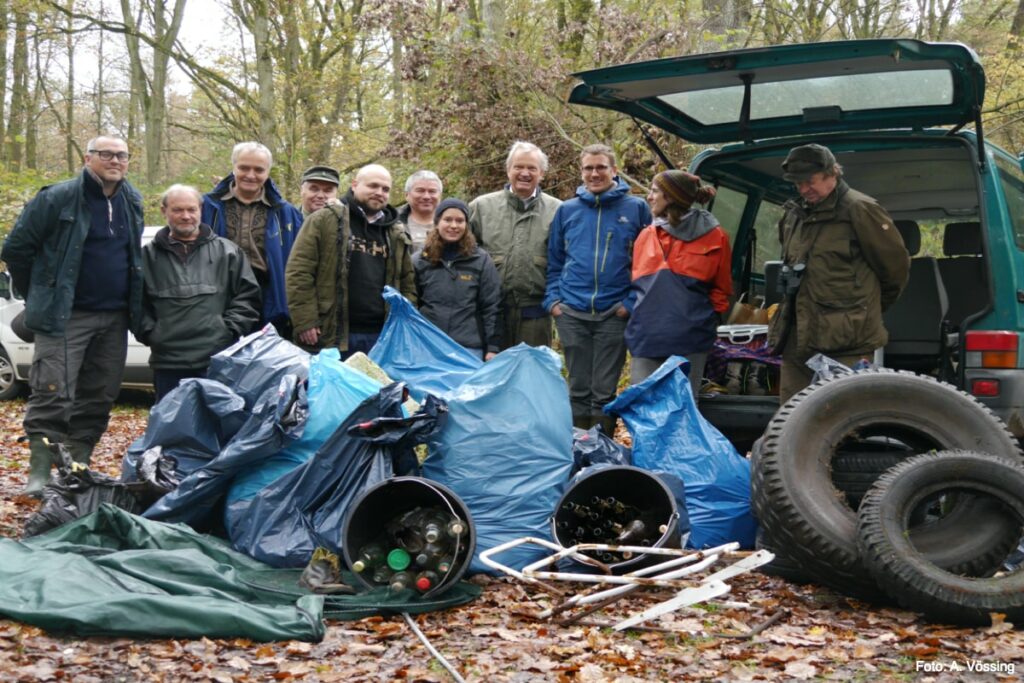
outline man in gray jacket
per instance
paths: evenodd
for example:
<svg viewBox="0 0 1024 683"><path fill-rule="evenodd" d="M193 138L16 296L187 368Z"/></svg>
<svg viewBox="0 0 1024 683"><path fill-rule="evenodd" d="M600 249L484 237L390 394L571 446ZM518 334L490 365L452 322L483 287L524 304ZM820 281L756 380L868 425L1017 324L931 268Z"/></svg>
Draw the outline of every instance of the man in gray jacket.
<svg viewBox="0 0 1024 683"><path fill-rule="evenodd" d="M204 377L212 355L225 348L251 329L258 320L260 311L260 288L243 250L229 240L215 235L210 227L200 222L202 195L194 187L173 184L161 196L161 211L167 224L143 250L144 280L143 318L138 337L141 342L151 347L150 364L153 368L157 402L187 377Z"/></svg>
<svg viewBox="0 0 1024 683"><path fill-rule="evenodd" d="M478 197L470 203L470 225L478 244L491 255L502 282L503 306L503 348L508 348L522 342L535 346L550 346L552 342L552 326L550 314L541 306L545 293L547 262L547 244L549 225L561 201L541 191L540 183L548 169L548 158L535 144L517 140L510 148L506 161L506 168L509 182L503 190Z"/></svg>

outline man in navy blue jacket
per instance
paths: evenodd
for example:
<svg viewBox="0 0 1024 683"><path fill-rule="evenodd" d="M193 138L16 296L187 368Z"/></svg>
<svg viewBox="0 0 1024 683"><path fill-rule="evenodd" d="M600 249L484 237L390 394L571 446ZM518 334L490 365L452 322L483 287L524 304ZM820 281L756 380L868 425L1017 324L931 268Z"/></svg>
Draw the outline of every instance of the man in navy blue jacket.
<svg viewBox="0 0 1024 683"><path fill-rule="evenodd" d="M629 194L629 188L618 176L613 149L599 144L585 147L581 152L582 185L576 190L576 197L563 203L554 214L548 237L548 266L544 307L553 316L565 355L574 425L584 429L599 423L610 437L614 431L615 419L604 415L602 408L614 398L626 355L624 333L629 313L624 303L630 292L633 243L640 231L653 221L650 209L643 199Z"/></svg>
<svg viewBox="0 0 1024 683"><path fill-rule="evenodd" d="M83 173L72 179L44 188L27 204L6 241L0 256L6 263L15 289L25 297L25 325L35 333L35 347L29 382L32 390L23 423L30 444L30 474L25 494L38 496L49 477L53 457L47 442L64 442L76 461L89 464L93 448L107 427L111 408L120 387L127 350L127 331L136 329L141 318L142 284L141 247L143 216L141 196L125 179L130 155L124 139L102 135L87 142Z"/></svg>
<svg viewBox="0 0 1024 683"><path fill-rule="evenodd" d="M246 255L262 290L262 306L259 326L272 322L282 338L291 339L291 326L285 291L284 270L294 241L303 221L302 212L285 200L269 176L273 161L271 151L261 143L249 141L236 144L232 152L233 171L203 198L201 222L210 226L217 235L227 238L238 245Z"/></svg>

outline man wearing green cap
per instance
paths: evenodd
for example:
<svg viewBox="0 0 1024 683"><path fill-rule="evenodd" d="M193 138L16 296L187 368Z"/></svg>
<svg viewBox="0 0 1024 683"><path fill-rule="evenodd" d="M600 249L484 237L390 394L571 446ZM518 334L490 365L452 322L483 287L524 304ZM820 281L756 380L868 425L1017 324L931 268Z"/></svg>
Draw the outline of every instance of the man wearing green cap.
<svg viewBox="0 0 1024 683"><path fill-rule="evenodd" d="M778 312L772 317L768 342L783 359L780 382L780 402L784 402L810 384L814 374L805 364L810 357L820 352L849 366L871 357L875 349L884 346L889 338L882 321L882 311L896 301L908 279L910 260L902 239L890 216L873 198L850 188L842 178L842 169L829 149L816 143L793 148L782 165L783 179L794 183L801 198L788 201L779 227L783 264L780 286L785 296Z"/></svg>

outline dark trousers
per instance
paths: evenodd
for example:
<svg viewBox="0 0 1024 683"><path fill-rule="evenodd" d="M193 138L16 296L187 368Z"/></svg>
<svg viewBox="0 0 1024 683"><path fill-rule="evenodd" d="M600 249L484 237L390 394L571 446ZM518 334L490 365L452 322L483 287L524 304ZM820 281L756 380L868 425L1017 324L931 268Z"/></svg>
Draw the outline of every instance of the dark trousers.
<svg viewBox="0 0 1024 683"><path fill-rule="evenodd" d="M36 334L33 359L29 377L31 392L24 420L24 431L30 435L42 435L53 441L73 440L94 446L106 429L113 403L120 389L127 351L128 315L126 311L73 311L62 336Z"/></svg>
<svg viewBox="0 0 1024 683"><path fill-rule="evenodd" d="M350 332L348 339L348 350L341 353L341 359L345 360L356 353L361 352L368 355L370 351L376 343L380 335L380 332L370 333L360 333Z"/></svg>
<svg viewBox="0 0 1024 683"><path fill-rule="evenodd" d="M207 375L207 369L153 369L153 377L157 403L165 396L178 386L181 381L188 378L205 378Z"/></svg>
<svg viewBox="0 0 1024 683"><path fill-rule="evenodd" d="M594 320L576 317L564 312L564 304L562 315L554 318L564 353L569 385L570 402L574 418L587 416L603 417L603 407L615 397L626 354L624 335L627 319L612 315L600 320Z"/></svg>

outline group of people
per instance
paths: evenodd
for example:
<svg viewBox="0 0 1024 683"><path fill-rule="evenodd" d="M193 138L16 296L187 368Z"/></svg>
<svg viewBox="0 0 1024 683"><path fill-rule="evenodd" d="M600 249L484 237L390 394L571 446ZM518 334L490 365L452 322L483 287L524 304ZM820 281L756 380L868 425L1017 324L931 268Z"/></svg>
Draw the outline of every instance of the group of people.
<svg viewBox="0 0 1024 683"><path fill-rule="evenodd" d="M404 185L406 204L391 206L392 178L387 168L374 163L359 169L342 197L340 172L322 164L307 169L301 179L299 208L287 202L271 178L273 153L259 142L240 142L231 152L232 171L206 195L187 185L171 185L160 198L165 225L144 248L142 198L125 178L130 156L125 140L103 135L88 142L81 175L41 190L26 206L0 253L16 290L26 298L25 325L35 333L35 354L30 375L31 394L24 421L30 452L29 494L38 495L48 478L52 457L48 442L63 441L76 461L86 463L105 428L121 381L129 331L149 347L158 402L184 378L204 376L212 355L267 322L308 351L337 347L344 356L373 348L388 313L381 293L386 284L397 289L454 340L484 360L517 343L552 346L554 325L564 350L574 425L585 429L599 423L609 435L615 424L602 410L615 396L628 349L632 356L631 382L640 383L673 354L689 358L691 383L696 394L705 360L733 291L729 237L705 206L716 194L695 175L672 169L655 176L645 202L619 177L614 150L600 143L583 148L579 158L582 185L564 203L540 189L550 161L537 145L517 140L506 155L507 185L468 202L444 196L441 178L429 169L415 172ZM903 245L894 229L886 233L884 210L839 182L840 203L827 214L832 221L881 221L871 240L860 226L849 230L876 275L873 307L895 299L901 287L900 260L875 257ZM834 199L840 169L797 147L782 166L804 199L784 220L783 251L790 253L814 206ZM799 363L815 340L796 323L786 363ZM879 337L870 329L848 349L856 354ZM800 379L784 369L782 382L791 390ZM800 183L809 172L815 192L805 192Z"/></svg>

